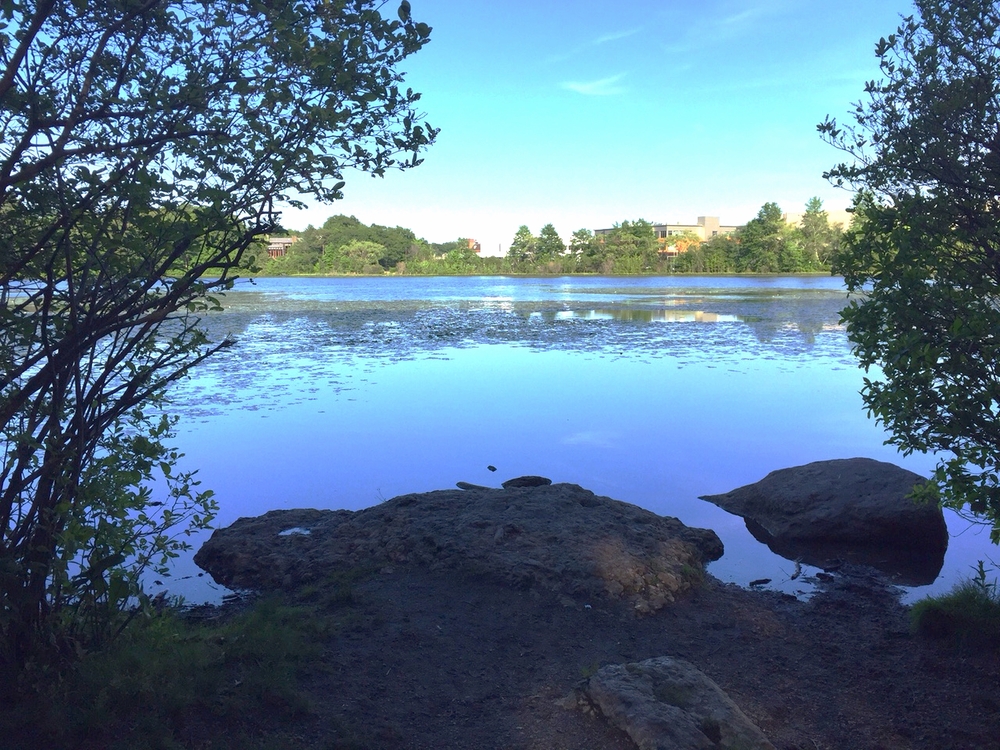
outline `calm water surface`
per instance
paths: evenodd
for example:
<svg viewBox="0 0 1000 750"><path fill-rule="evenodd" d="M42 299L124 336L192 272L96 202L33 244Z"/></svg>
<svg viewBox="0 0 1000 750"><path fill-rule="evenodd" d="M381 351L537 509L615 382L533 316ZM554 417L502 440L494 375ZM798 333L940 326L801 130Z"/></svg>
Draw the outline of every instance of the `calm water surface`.
<svg viewBox="0 0 1000 750"><path fill-rule="evenodd" d="M696 498L759 480L771 470L823 459L863 456L890 461L927 475L935 462L927 456L904 457L883 444L884 432L865 416L858 393L863 382L838 319L845 296L840 280L827 277L401 278L265 279L244 283L225 297L226 310L205 319L213 337L235 336L239 344L208 362L173 392L174 411L182 417L177 443L220 501L219 525L277 508L363 508L399 494L453 487L456 480L492 485L521 474L542 474L717 531L727 554L709 568L718 578L741 583L771 577L773 587L794 593L809 591L802 579L791 580L795 565L773 554L749 535L742 520ZM950 514L951 543L943 574L933 586L909 590L908 598L948 588L987 555L998 558L985 533ZM169 588L195 602L219 595L185 558Z"/></svg>

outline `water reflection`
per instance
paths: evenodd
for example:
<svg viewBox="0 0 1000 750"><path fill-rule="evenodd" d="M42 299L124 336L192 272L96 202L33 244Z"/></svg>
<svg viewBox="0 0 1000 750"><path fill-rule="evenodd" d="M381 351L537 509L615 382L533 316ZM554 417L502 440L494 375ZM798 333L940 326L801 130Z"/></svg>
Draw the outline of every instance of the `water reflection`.
<svg viewBox="0 0 1000 750"><path fill-rule="evenodd" d="M931 553L880 545L847 544L830 541L779 539L772 536L762 527L751 519L745 519L746 527L753 537L767 546L774 553L790 561L818 568L828 568L836 565L839 561L872 567L886 574L897 584L907 586L924 586L932 584L939 576L944 565L945 551Z"/></svg>
<svg viewBox="0 0 1000 750"><path fill-rule="evenodd" d="M763 356L796 356L818 348L818 354L854 367L838 315L846 296L840 288L762 290L694 287L665 294L663 288L634 285L616 289L594 284L600 279L584 279L579 287L538 279L507 280L501 285L465 278L414 285L405 279L383 279L381 286L373 286L375 280L315 279L317 291L309 294L303 280L260 280L251 290L227 294L225 312L205 317L212 337L254 338L251 327L263 323L285 329L310 329L310 347L352 347L352 355L372 358L422 356L440 347L515 344L541 350L626 351L635 356L662 356L665 351L685 350L685 357L718 359ZM726 323L727 329L713 332L662 323ZM373 293L370 299L360 298L364 289ZM429 298L410 297L423 291ZM344 286L330 285L330 281L344 281ZM596 299L610 304L594 305Z"/></svg>
<svg viewBox="0 0 1000 750"><path fill-rule="evenodd" d="M401 290L362 301L349 285L342 296L318 279L327 294L307 296L300 280L292 280L286 293L280 293L282 280L268 279L257 284L268 288L227 294L224 311L203 318L211 339L234 337L240 344L206 363L186 388L202 416L238 403L242 408L267 408L279 405L293 382L311 382L319 389L339 393L357 383L356 373L373 367L445 356L448 350L494 346L516 346L539 352L565 351L651 362L669 360L679 367L702 365L742 370L760 360L776 360L788 363L814 358L842 368L855 368L838 315L845 299L842 291L789 291L786 295L723 294L716 298L708 293L663 295L663 289L633 291L617 304L593 306L589 292L542 294L536 289L526 293L509 284L476 300L461 292L466 279L458 279L451 295L445 286L435 286L436 300L404 299ZM612 291L600 286L594 294L607 297ZM390 290L398 279L386 279Z"/></svg>
<svg viewBox="0 0 1000 750"><path fill-rule="evenodd" d="M740 316L699 310L690 311L682 310L665 310L622 308L617 309L569 310L558 311L553 316L553 320L569 320L573 319L592 320L611 320L646 323L660 322L675 323L696 322L701 323L738 322L743 320Z"/></svg>
<svg viewBox="0 0 1000 750"><path fill-rule="evenodd" d="M204 318L212 339L234 334L239 344L207 362L173 390L174 409L182 418L179 447L221 504L219 524L281 507L362 508L398 494L446 488L460 480L486 485L521 474L540 474L718 531L727 554L710 568L719 577L741 583L764 577L794 594L801 587L786 563L748 533L741 520L696 498L747 484L773 469L859 455L894 462L926 475L934 462L922 456L900 457L864 413L858 393L863 381L838 318L846 295L834 279L594 279L409 278L365 279L266 279L224 298L225 310ZM949 548L948 585L980 557L982 544L969 538Z"/></svg>

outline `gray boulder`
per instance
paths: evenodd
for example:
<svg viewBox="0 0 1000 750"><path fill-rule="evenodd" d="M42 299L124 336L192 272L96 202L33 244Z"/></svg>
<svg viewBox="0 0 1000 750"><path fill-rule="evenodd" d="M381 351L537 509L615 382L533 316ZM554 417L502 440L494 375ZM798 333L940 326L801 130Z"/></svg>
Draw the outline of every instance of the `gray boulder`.
<svg viewBox="0 0 1000 750"><path fill-rule="evenodd" d="M634 663L605 666L589 679L582 690L586 700L608 720L627 733L640 750L713 750L719 748L743 748L747 750L775 750L773 746L760 731L719 686L688 662L670 657L660 657Z"/></svg>
<svg viewBox="0 0 1000 750"><path fill-rule="evenodd" d="M224 585L235 588L264 589L282 588L320 580L336 570L411 565L484 574L513 586L548 589L582 604L603 598L628 601L638 613L657 610L702 581L704 563L722 557L723 545L713 531L687 527L675 518L663 517L639 507L595 494L572 483L498 489L477 487L404 495L360 511L302 510L273 511L255 518L243 518L213 534L195 556L195 562Z"/></svg>
<svg viewBox="0 0 1000 750"><path fill-rule="evenodd" d="M743 518L752 534L782 556L822 567L835 558L871 565L893 575L903 583L918 584L931 583L940 571L948 541L948 533L941 509L937 505L915 502L907 497L916 484L925 481L924 477L891 464L864 458L852 458L817 462L772 472L760 481L722 494L701 497Z"/></svg>

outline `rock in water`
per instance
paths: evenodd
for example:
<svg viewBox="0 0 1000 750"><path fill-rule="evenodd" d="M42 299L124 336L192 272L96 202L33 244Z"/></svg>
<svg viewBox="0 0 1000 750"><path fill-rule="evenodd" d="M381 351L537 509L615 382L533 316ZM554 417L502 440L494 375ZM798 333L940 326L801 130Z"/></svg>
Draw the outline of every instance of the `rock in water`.
<svg viewBox="0 0 1000 750"><path fill-rule="evenodd" d="M217 530L195 556L195 562L222 584L234 588L271 589L320 580L334 570L407 564L484 574L515 587L540 587L583 604L606 598L628 601L640 614L658 609L701 581L704 563L722 557L722 543L713 531L687 527L676 518L664 517L633 505L597 495L572 483L501 489L475 488L403 495L358 512L306 510L273 511L255 518L243 518L226 528ZM292 527L309 533L281 534Z"/></svg>
<svg viewBox="0 0 1000 750"><path fill-rule="evenodd" d="M530 475L509 479L501 484L504 489L519 488L534 487L543 486L552 484L551 480L545 477Z"/></svg>
<svg viewBox="0 0 1000 750"><path fill-rule="evenodd" d="M718 748L744 748L748 750L775 750L773 746L760 731L719 686L688 662L664 656L640 662L605 666L587 681L583 693L590 704L598 708L604 717L627 733L640 750L712 750Z"/></svg>
<svg viewBox="0 0 1000 750"><path fill-rule="evenodd" d="M853 458L818 462L772 472L760 481L722 494L701 497L744 519L750 532L779 555L821 567L830 559L840 557L875 566L910 584L931 583L940 571L948 541L948 534L941 508L935 505L915 502L907 497L916 484L925 481L924 477L891 464L864 458Z"/></svg>

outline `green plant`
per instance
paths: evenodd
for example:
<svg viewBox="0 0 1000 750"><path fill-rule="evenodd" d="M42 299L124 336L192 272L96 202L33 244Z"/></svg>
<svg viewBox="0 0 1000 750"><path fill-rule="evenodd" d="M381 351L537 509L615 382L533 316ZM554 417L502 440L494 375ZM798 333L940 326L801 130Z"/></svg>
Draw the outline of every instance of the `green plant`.
<svg viewBox="0 0 1000 750"><path fill-rule="evenodd" d="M843 275L852 299L842 313L854 351L866 373L862 396L868 412L885 426L891 443L907 454L918 450L940 456L933 478L939 494L926 490L921 496L973 514L992 526L991 539L1000 544L1000 378L996 364L1000 357L1000 265L1000 231L996 201L1000 184L1000 144L996 137L1000 116L1000 55L1000 6L993 0L915 0L916 14L904 18L895 33L879 40L876 49L882 75L865 86L865 99L854 106L853 124L841 125L829 118L818 126L823 137L850 157L824 175L834 183L855 188L855 219L835 258L835 271Z"/></svg>
<svg viewBox="0 0 1000 750"><path fill-rule="evenodd" d="M997 598L998 588L997 580L989 581L987 578L987 573L985 565L982 560L978 560L976 568L974 568L975 574L971 580L974 585L984 593L988 598Z"/></svg>
<svg viewBox="0 0 1000 750"><path fill-rule="evenodd" d="M324 642L344 625L346 613L268 598L239 613L208 623L189 620L172 609L136 619L108 647L85 655L62 671L36 664L0 687L0 700L6 708L0 715L0 734L9 748L64 747L124 748L172 747L252 748L301 746L291 731L312 714L311 704L299 685L319 659ZM341 726L344 742L349 743L351 732Z"/></svg>
<svg viewBox="0 0 1000 750"><path fill-rule="evenodd" d="M103 433L92 461L82 471L76 500L67 510L50 573L48 597L52 610L65 620L57 630L58 636L76 647L99 648L116 635L135 614L149 605L140 577L149 569L161 576L169 575L168 562L190 546L185 539L193 532L207 528L217 509L212 490L200 490L194 472L177 472L174 467L181 455L165 443L172 438L175 419L162 415L151 417L143 409L135 409ZM157 480L165 489L164 500L153 500L150 485Z"/></svg>
<svg viewBox="0 0 1000 750"><path fill-rule="evenodd" d="M169 386L232 340L208 340L197 316L220 306L216 297L253 264L265 235L280 229L275 204L301 205L298 195L330 202L342 197L344 169L383 175L388 168L413 168L437 131L418 120L418 94L403 87L399 64L429 41L430 28L411 19L405 2L397 20L382 18L375 0L340 3L317 0L203 2L199 0L95 1L87 2L4 2L0 16L0 667L81 654L118 634L130 610L145 603L139 580L144 566L160 565L184 544L176 535L206 525L215 509L210 493L198 492L192 475L175 473L177 454L165 446L172 422L155 415ZM150 487L155 475L168 483L167 498L154 499Z"/></svg>
<svg viewBox="0 0 1000 750"><path fill-rule="evenodd" d="M704 567L683 563L680 568L680 574L689 584L693 588L703 587L706 583Z"/></svg>
<svg viewBox="0 0 1000 750"><path fill-rule="evenodd" d="M926 636L938 638L952 638L962 642L1000 644L1000 595L996 580L989 581L984 563L980 560L971 579L961 582L947 594L926 598L915 603L911 610L911 623L916 632Z"/></svg>

